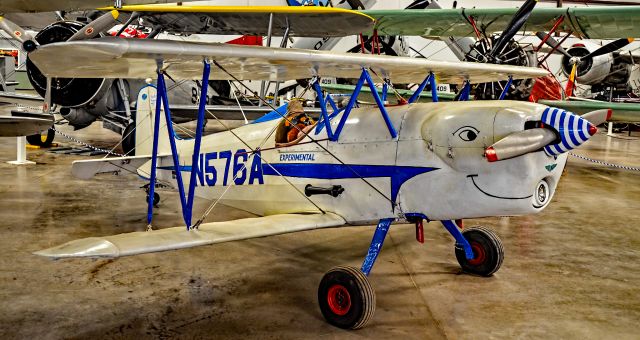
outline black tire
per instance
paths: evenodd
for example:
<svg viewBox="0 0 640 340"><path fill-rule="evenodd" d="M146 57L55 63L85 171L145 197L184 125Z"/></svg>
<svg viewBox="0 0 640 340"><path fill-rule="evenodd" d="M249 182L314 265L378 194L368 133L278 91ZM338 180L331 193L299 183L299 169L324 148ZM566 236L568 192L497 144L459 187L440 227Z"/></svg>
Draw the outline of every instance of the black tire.
<svg viewBox="0 0 640 340"><path fill-rule="evenodd" d="M43 147L50 147L55 137L55 131L51 129L47 129L46 131L41 133L42 134L38 134L27 136L26 135L27 142L31 145Z"/></svg>
<svg viewBox="0 0 640 340"><path fill-rule="evenodd" d="M475 258L472 260L467 260L465 254L464 249L456 246L455 253L457 259L460 265L465 272L482 276L490 276L499 270L504 258L504 252L502 243L498 236L491 230L481 227L473 227L464 230L462 234L470 244L473 250Z"/></svg>
<svg viewBox="0 0 640 340"><path fill-rule="evenodd" d="M153 205L157 207L160 202L160 195L156 192L154 192L154 198ZM149 194L147 194L146 199L147 204L149 201Z"/></svg>
<svg viewBox="0 0 640 340"><path fill-rule="evenodd" d="M340 328L347 329L358 329L363 327L371 320L375 310L376 300L375 293L368 280L366 275L358 268L345 266L341 266L330 269L323 277L318 288L318 299L321 312L328 323Z"/></svg>
<svg viewBox="0 0 640 340"><path fill-rule="evenodd" d="M135 156L135 123L130 123L123 132L121 146L122 144L123 153L127 156Z"/></svg>

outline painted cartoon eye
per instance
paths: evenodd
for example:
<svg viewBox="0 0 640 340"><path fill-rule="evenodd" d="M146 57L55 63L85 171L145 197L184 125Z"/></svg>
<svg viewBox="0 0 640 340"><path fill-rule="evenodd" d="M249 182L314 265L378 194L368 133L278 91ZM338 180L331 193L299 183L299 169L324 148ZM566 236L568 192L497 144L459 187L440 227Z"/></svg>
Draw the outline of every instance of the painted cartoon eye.
<svg viewBox="0 0 640 340"><path fill-rule="evenodd" d="M479 130L471 126L464 126L459 129L455 132L452 134L456 135L464 141L471 142L469 141L474 141L477 137L479 133Z"/></svg>

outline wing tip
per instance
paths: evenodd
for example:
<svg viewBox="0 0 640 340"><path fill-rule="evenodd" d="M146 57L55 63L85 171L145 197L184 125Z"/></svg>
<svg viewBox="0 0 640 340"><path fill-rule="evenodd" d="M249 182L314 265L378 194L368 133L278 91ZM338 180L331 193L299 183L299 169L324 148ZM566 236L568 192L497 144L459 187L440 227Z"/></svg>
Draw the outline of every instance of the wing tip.
<svg viewBox="0 0 640 340"><path fill-rule="evenodd" d="M34 252L32 254L54 259L87 257L92 258L114 258L119 256L119 248L104 238L91 237L72 241L60 245Z"/></svg>

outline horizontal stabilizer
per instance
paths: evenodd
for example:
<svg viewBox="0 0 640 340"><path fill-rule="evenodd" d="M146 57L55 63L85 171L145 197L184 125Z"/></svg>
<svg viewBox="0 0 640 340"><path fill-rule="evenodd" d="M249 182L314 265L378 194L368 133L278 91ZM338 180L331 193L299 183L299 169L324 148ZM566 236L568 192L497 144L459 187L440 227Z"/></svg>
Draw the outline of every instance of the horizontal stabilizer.
<svg viewBox="0 0 640 340"><path fill-rule="evenodd" d="M24 117L0 116L0 137L15 137L32 135L37 134L50 128L53 124L53 120L51 119Z"/></svg>
<svg viewBox="0 0 640 340"><path fill-rule="evenodd" d="M178 227L142 232L135 232L103 237L93 237L72 241L59 246L36 252L34 254L53 258L94 257L106 257L111 258L148 253L181 249L213 244L282 234L315 229L341 226L345 224L345 220L341 217L332 213L324 214L284 214L222 222L204 223L196 230L187 231L185 227Z"/></svg>
<svg viewBox="0 0 640 340"><path fill-rule="evenodd" d="M108 173L115 174L119 174L123 171L134 173L144 164L151 160L151 156L134 156L130 157L108 158L93 160L88 160L74 161L72 165L72 173L76 178L83 179L89 179L98 174ZM167 157L163 155L159 155L158 158Z"/></svg>

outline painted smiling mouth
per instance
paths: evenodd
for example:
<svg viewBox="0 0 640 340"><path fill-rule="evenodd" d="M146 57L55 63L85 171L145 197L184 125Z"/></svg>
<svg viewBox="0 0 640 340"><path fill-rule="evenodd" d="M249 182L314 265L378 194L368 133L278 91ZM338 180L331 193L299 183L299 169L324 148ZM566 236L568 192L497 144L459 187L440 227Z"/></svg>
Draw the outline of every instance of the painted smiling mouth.
<svg viewBox="0 0 640 340"><path fill-rule="evenodd" d="M478 177L478 174L474 174L472 175L468 175L467 178L471 178L472 182L477 189L484 194L490 197L499 199L512 200L516 200L529 199L533 197L533 195L531 195L524 197L507 197L494 195L489 193L484 190L475 182L475 178Z"/></svg>

